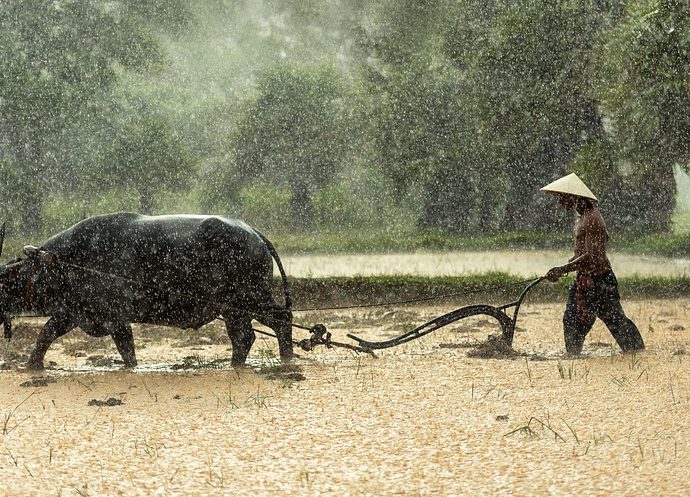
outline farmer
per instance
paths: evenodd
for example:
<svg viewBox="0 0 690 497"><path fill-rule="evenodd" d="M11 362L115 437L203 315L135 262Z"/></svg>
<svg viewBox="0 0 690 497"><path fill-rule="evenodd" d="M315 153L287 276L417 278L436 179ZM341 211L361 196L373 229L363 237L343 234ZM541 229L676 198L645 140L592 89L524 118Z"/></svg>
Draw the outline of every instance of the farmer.
<svg viewBox="0 0 690 497"><path fill-rule="evenodd" d="M572 173L545 186L540 190L555 195L562 206L567 209L575 209L579 215L574 231L575 237L575 246L574 255L566 264L550 269L544 277L550 281L556 281L565 274L576 270L577 276L570 289L567 303L563 318L564 334L566 350L569 355L577 355L581 353L585 338L591 329L597 316L603 321L620 347L625 352L645 349L644 342L636 325L626 316L620 303L617 281L606 254L606 247L609 237L603 218L595 206L597 199L591 191L576 174Z"/></svg>

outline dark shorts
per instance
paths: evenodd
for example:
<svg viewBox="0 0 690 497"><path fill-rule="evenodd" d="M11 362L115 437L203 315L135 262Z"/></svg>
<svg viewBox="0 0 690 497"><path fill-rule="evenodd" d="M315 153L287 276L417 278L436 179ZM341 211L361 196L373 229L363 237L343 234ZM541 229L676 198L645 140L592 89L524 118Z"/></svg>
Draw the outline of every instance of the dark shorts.
<svg viewBox="0 0 690 497"><path fill-rule="evenodd" d="M571 286L563 319L565 344L567 352L571 354L580 354L586 337L598 317L603 321L622 350L627 351L644 349L644 342L636 325L626 316L620 303L617 278L611 270L592 277L594 285L584 291L587 310L586 317L582 318L582 313L578 314L576 302L577 294L577 286L575 281Z"/></svg>

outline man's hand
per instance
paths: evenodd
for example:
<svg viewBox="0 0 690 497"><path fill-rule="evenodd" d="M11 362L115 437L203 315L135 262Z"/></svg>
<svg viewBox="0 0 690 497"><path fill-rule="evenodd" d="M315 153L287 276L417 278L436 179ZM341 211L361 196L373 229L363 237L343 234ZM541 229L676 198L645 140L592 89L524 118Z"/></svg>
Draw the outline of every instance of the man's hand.
<svg viewBox="0 0 690 497"><path fill-rule="evenodd" d="M562 267L554 267L549 270L545 276L546 279L552 282L554 282L561 278L564 274L566 274Z"/></svg>

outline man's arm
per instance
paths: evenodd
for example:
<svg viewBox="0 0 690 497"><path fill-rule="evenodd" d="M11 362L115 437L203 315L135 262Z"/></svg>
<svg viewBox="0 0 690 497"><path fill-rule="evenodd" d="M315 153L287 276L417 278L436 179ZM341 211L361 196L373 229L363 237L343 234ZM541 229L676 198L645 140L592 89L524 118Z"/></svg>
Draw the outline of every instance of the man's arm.
<svg viewBox="0 0 690 497"><path fill-rule="evenodd" d="M550 281L556 281L561 277L566 274L573 271L580 271L592 266L595 259L594 254L600 253L605 251L605 245L607 236L605 227L597 216L590 216L584 222L580 233L578 233L576 243L576 253L582 251L581 255L577 255L570 259L568 263L550 269L544 277Z"/></svg>
<svg viewBox="0 0 690 497"><path fill-rule="evenodd" d="M565 265L555 267L550 269L544 277L550 281L557 281L561 277L566 274L573 271L578 271L585 267L591 263L591 254L587 253L573 259Z"/></svg>

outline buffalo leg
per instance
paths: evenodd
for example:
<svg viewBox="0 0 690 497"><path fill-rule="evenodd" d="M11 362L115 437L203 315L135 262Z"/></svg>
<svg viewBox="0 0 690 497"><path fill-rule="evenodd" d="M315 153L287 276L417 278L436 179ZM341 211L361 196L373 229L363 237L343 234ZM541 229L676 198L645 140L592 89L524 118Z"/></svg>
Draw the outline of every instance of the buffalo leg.
<svg viewBox="0 0 690 497"><path fill-rule="evenodd" d="M245 315L230 314L228 317L223 316L225 322L228 335L232 345L232 357L231 362L233 366L244 366L248 355L256 337L251 325L251 319Z"/></svg>
<svg viewBox="0 0 690 497"><path fill-rule="evenodd" d="M31 354L26 365L27 369L39 370L43 369L43 361L46 353L52 343L58 338L64 335L76 326L69 317L63 316L54 316L49 319L40 332L35 348Z"/></svg>
<svg viewBox="0 0 690 497"><path fill-rule="evenodd" d="M280 356L282 360L291 360L294 356L292 337L292 313L288 310L276 306L270 311L257 317L258 321L272 329L276 335L278 343Z"/></svg>
<svg viewBox="0 0 690 497"><path fill-rule="evenodd" d="M111 335L118 351L123 359L125 368L132 368L137 366L137 362L135 353L135 349L133 335L131 324L127 323L112 323L110 327L111 331Z"/></svg>

